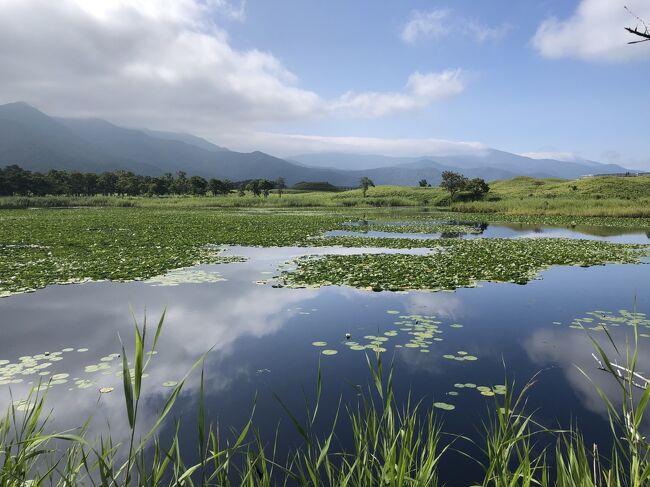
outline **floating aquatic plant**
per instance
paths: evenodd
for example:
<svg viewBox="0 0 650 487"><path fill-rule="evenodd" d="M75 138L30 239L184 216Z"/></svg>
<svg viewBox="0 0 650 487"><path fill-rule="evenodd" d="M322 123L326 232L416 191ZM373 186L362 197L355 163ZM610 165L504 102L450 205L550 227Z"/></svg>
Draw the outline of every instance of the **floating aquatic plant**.
<svg viewBox="0 0 650 487"><path fill-rule="evenodd" d="M281 278L284 286L305 286L344 285L376 291L388 290L393 291L413 289L442 290L476 286L479 281L509 282L523 284L538 276L540 271L554 265L590 266L611 263L639 263L642 257L648 255L648 246L610 243L603 241L554 238L522 238L518 239L475 239L469 240L443 239L420 242L420 246L428 245L436 251L426 255L398 254L374 254L307 256L296 259L296 270L283 272ZM386 242L375 242L380 246ZM407 239L393 239L398 241Z"/></svg>
<svg viewBox="0 0 650 487"><path fill-rule="evenodd" d="M615 328L623 326L635 326L641 329L650 330L650 321L645 313L621 309L614 312L599 310L587 312L585 317L573 319L568 326L569 328L582 330L587 329L593 331L602 331L608 328ZM642 332L638 335L645 338L650 338L650 333L644 333ZM557 324L561 322L553 322Z"/></svg>
<svg viewBox="0 0 650 487"><path fill-rule="evenodd" d="M184 284L193 284L214 283L226 280L217 272L209 272L202 270L190 269L174 270L166 274L150 278L146 282L154 286L176 286Z"/></svg>
<svg viewBox="0 0 650 487"><path fill-rule="evenodd" d="M443 402L434 402L433 405L436 408L448 411L454 410L455 406L454 405Z"/></svg>

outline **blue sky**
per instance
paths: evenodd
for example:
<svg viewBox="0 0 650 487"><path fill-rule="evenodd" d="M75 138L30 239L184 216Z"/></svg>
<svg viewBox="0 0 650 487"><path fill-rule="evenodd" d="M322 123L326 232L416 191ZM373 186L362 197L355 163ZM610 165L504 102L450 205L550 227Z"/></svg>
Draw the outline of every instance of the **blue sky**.
<svg viewBox="0 0 650 487"><path fill-rule="evenodd" d="M650 113L650 56L620 63L578 59L547 59L540 54L531 41L542 21L549 17L568 18L574 13L578 2L562 0L535 2L492 1L416 2L337 1L321 2L248 0L245 22L232 24L233 43L242 47L264 46L280 58L291 71L299 74L301 84L325 96L334 97L344 91L391 91L401 89L410 73L459 68L467 73L467 88L463 94L417 111L379 119L361 120L329 119L309 124L289 124L281 130L318 135L346 135L392 137L434 137L446 139L479 141L491 146L517 152L546 151L576 151L597 159L616 159L615 152L650 163L650 128L632 114ZM428 12L447 9L450 33L441 37L425 36L412 43L405 43L400 35L415 11ZM472 21L492 29L504 28L501 36L481 42L461 28ZM650 43L624 47L631 50L650 50ZM612 9L623 8L612 1Z"/></svg>
<svg viewBox="0 0 650 487"><path fill-rule="evenodd" d="M192 132L237 150L263 150L283 156L305 152L326 150L397 155L418 155L481 150L487 146L519 153L537 153L570 159L576 156L650 169L650 129L645 121L650 110L650 44L626 45L630 37L622 28L637 22L623 7L624 3L641 16L650 20L650 2L644 0L445 1L362 1L246 0L121 0L89 1L1 0L0 11L0 74L6 81L0 88L0 101L25 100L52 114L78 116L99 116L121 124Z"/></svg>

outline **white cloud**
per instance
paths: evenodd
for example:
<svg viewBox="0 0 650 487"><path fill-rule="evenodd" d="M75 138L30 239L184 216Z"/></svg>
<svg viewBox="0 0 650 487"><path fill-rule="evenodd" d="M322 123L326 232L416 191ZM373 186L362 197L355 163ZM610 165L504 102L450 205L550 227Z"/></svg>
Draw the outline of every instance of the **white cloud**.
<svg viewBox="0 0 650 487"><path fill-rule="evenodd" d="M412 12L410 21L404 27L400 36L404 42L412 44L422 38L439 39L445 36L451 31L447 21L450 15L450 10L446 9L435 9L429 12L417 11Z"/></svg>
<svg viewBox="0 0 650 487"><path fill-rule="evenodd" d="M100 116L131 125L168 126L190 130L209 125L215 128L261 122L301 119L316 115L325 108L317 93L297 87L297 78L272 54L254 49L238 50L232 47L228 35L211 20L220 16L241 17L244 10L231 7L225 0L109 0L101 1L71 0L1 0L0 6L0 99L4 101L25 100L46 111L65 115Z"/></svg>
<svg viewBox="0 0 650 487"><path fill-rule="evenodd" d="M422 39L439 40L452 34L457 36L461 35L473 38L477 43L494 42L505 36L512 28L511 24L505 23L494 27L486 25L475 19L467 19L453 15L451 9L434 9L430 11L412 11L410 20L405 25L401 33L402 40L408 44L415 44Z"/></svg>
<svg viewBox="0 0 650 487"><path fill-rule="evenodd" d="M255 49L236 49L225 31L215 23L215 19L244 19L245 0L59 0L0 0L0 102L25 101L52 115L105 118L117 124L206 134L257 128L264 125L338 115L376 117L400 111L419 109L433 102L462 92L465 84L462 71L457 70L411 75L403 92L385 92L351 93L329 100L299 85L298 77L271 53Z"/></svg>
<svg viewBox="0 0 650 487"><path fill-rule="evenodd" d="M573 162L583 159L574 152L550 151L540 151L538 152L531 152L519 153L519 155L533 159L550 159L569 162Z"/></svg>
<svg viewBox="0 0 650 487"><path fill-rule="evenodd" d="M650 57L650 51L645 44L628 46L628 43L636 38L623 29L627 26L635 27L637 20L623 8L625 4L641 18L650 19L650 3L646 0L616 0L582 0L572 16L564 20L551 17L543 21L538 28L532 42L541 55L548 58L576 58L597 61L617 62Z"/></svg>
<svg viewBox="0 0 650 487"><path fill-rule="evenodd" d="M297 154L316 152L339 152L361 154L379 154L389 156L401 156L412 157L435 155L443 155L484 154L489 148L480 142L460 142L431 138L390 138L328 136L258 132L243 132L239 133L220 134L218 142L234 150L248 150L251 146L278 156L285 157Z"/></svg>
<svg viewBox="0 0 650 487"><path fill-rule="evenodd" d="M377 117L386 115L394 112L409 111L426 107L433 102L461 94L465 89L466 83L464 73L460 68L455 70L448 70L438 73L422 73L416 72L410 75L407 83L405 92L367 92L358 94L351 92L345 94L333 103L332 108L336 110L341 110L360 117Z"/></svg>

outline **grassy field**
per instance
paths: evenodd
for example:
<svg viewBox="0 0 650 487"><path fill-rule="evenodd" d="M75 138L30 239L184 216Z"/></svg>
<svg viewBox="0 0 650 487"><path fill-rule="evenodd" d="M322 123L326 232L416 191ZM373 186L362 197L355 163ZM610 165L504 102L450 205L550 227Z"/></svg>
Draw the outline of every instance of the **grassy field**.
<svg viewBox="0 0 650 487"><path fill-rule="evenodd" d="M554 179L538 179L522 177L492 182L489 196L484 201L470 202L455 202L451 206L455 211L499 213L518 215L561 215L584 216L625 217L650 217L650 177L596 177L571 181Z"/></svg>
<svg viewBox="0 0 650 487"><path fill-rule="evenodd" d="M12 209L34 207L117 206L131 207L242 208L258 207L267 208L351 207L381 207L426 206L439 204L446 196L439 188L414 188L395 186L380 186L369 189L367 197L363 197L361 190L353 190L337 192L290 192L279 196L276 192L267 197L256 197L249 193L244 196L239 196L235 193L228 195L198 197L194 196L146 197L125 197L103 196L81 197L58 196L36 197L0 197L0 209Z"/></svg>
<svg viewBox="0 0 650 487"><path fill-rule="evenodd" d="M463 201L462 195L451 203L449 195L440 188L419 188L395 186L379 186L368 190L367 197L363 197L361 190L334 192L288 192L281 197L272 193L268 198L255 197L250 194L241 197L234 193L228 196L184 197L76 197L60 196L38 197L0 197L0 208L99 206L205 208L302 208L335 207L349 208L362 207L441 207L460 212L496 213L518 215L631 217L650 217L650 177L600 177L575 180L520 178L490 182L491 191L482 201Z"/></svg>

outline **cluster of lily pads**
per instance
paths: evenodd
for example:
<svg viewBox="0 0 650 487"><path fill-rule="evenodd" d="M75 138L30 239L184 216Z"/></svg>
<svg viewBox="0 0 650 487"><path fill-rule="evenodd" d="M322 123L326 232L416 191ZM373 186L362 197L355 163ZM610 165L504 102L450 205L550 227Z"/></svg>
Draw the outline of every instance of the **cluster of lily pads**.
<svg viewBox="0 0 650 487"><path fill-rule="evenodd" d="M444 340L440 336L443 332L441 326L442 322L435 319L437 317L417 314L410 315L399 315L399 320L394 322L395 328L376 335L365 335L362 339L348 340L342 343L350 350L357 351L369 350L378 353L387 352L390 340L405 334L411 337L404 343L395 343L394 348L399 349L403 348L416 349L422 353L430 353L429 347L435 342L440 342ZM321 353L325 355L333 355L339 352L333 349L324 349L329 344L324 341L314 341L311 345L323 349ZM443 355L443 357L471 361L477 360L477 358L461 350L458 357ZM388 310L387 314L399 314L398 310ZM461 324L451 324L450 328L462 328Z"/></svg>
<svg viewBox="0 0 650 487"><path fill-rule="evenodd" d="M67 383L70 374L64 373L53 373L50 369L54 363L63 360L64 355L75 351L73 348L66 348L62 350L54 352L47 352L30 356L21 356L15 363L5 359L0 359L0 385L20 384L26 381L29 385L35 382L44 382L42 388ZM75 350L81 353L88 350L85 348L80 348Z"/></svg>
<svg viewBox="0 0 650 487"><path fill-rule="evenodd" d="M622 309L615 312L598 310L587 312L585 317L577 318L573 319L568 325L569 328L582 330L586 329L592 331L602 331L609 327L632 326L636 326L640 330L647 330L646 332L640 331L639 336L646 338L650 338L650 319L648 319L646 313ZM561 321L554 321L553 325L562 325Z"/></svg>
<svg viewBox="0 0 650 487"><path fill-rule="evenodd" d="M496 395L505 395L507 391L506 386L502 384L490 386L479 385L472 383L456 383L453 388L460 389L466 389L478 391L483 396L492 397ZM444 402L433 402L433 407L440 409L450 411L455 409L455 405ZM461 393L455 390L453 390L446 393L447 396L456 397Z"/></svg>
<svg viewBox="0 0 650 487"><path fill-rule="evenodd" d="M345 228L349 230L360 232L375 231L398 233L414 233L433 234L437 233L446 234L478 234L482 233L483 229L480 225L474 225L458 223L454 221L424 220L415 219L413 220L403 220L397 221L375 220L371 221L363 220L358 220L350 222L346 222Z"/></svg>
<svg viewBox="0 0 650 487"><path fill-rule="evenodd" d="M495 385L491 386L477 385L473 383L457 383L453 386L457 389L466 389L475 390L481 394L481 395L491 397L497 395L505 395L507 391L506 386L502 384ZM447 394L450 395L458 395L458 392L452 391ZM452 393L457 392L454 394Z"/></svg>
<svg viewBox="0 0 650 487"><path fill-rule="evenodd" d="M193 269L180 269L178 270L171 271L163 275L153 277L145 281L153 286L161 287L162 286L177 286L183 284L191 284L214 283L227 280L222 277L220 273L216 272L208 272L203 270Z"/></svg>
<svg viewBox="0 0 650 487"><path fill-rule="evenodd" d="M220 252L223 245L273 246L304 246L327 245L391 247L395 248L442 247L466 259L465 266L473 265L476 254L493 249L460 248L449 242L457 239L435 239L425 240L353 237L320 237L325 231L347 228L354 211L259 211L255 212L180 208L113 208L91 209L78 208L65 210L3 210L0 216L0 297L21 292L27 292L53 284L107 280L119 281L142 280L166 274L169 270L185 268L202 263L222 263L240 261L235 257L223 256ZM463 226L450 224L459 218L458 214L429 212L422 215L404 215L398 220L379 210L363 210L379 227L393 231L432 231L437 221L453 230L474 231L485 221L511 221L570 224L579 223L648 226L647 220L575 218L575 222L566 218L462 214ZM604 242L576 244L577 249L571 249L569 263L589 265L614 261L631 261L632 247L624 251L614 247L602 249L609 256L589 257L593 249ZM513 278L510 265L498 261L491 268L503 264L507 270L506 280L522 280L546 265L554 265L553 259L545 258L526 267ZM443 279L439 287L446 288L462 286L473 280L460 274L457 284ZM569 244L554 244L543 253L563 252ZM431 287L439 278L414 283L415 288ZM525 249L513 250L523 259L527 258ZM472 272L478 280L490 272ZM412 287L409 282L397 282L397 287ZM502 244L480 242L479 247ZM582 251L587 255L585 259L578 258ZM480 260L476 263L479 267L487 265ZM445 274L459 274L453 269ZM384 285L392 285L392 277ZM497 274L494 279L499 280L503 277Z"/></svg>
<svg viewBox="0 0 650 487"><path fill-rule="evenodd" d="M66 384L70 385L69 390L80 389L86 389L97 386L96 381L89 378L77 377L70 377L69 373L60 372L54 373L51 369L55 362L62 361L66 355L73 352L82 353L88 352L88 348L65 348L60 351L42 353L31 356L22 356L15 362L5 359L0 359L0 386L25 383L34 387L44 390L54 386ZM104 376L122 377L123 372L119 353L112 353L102 357L95 363L84 365L84 374L100 374ZM177 385L177 381L167 381L162 383L162 387L173 387ZM106 394L113 391L113 387L101 387L98 392ZM131 368L130 373L133 381L135 369ZM149 377L146 372L141 377ZM147 352L151 355L158 352Z"/></svg>
<svg viewBox="0 0 650 487"><path fill-rule="evenodd" d="M469 354L468 352L464 351L458 351L457 350L456 355L451 354L447 354L443 355L443 358L452 360L461 361L474 361L478 360L478 357Z"/></svg>
<svg viewBox="0 0 650 487"><path fill-rule="evenodd" d="M202 263L228 263L242 260L233 257L220 255L222 245L251 245L272 246L305 245L309 238L340 226L349 216L329 213L297 214L275 212L255 213L193 209L155 208L116 208L90 209L79 208L64 210L3 210L0 214L0 297L41 288L51 284L109 280L118 281L140 280L162 275L173 269L185 268Z"/></svg>
<svg viewBox="0 0 650 487"><path fill-rule="evenodd" d="M461 220L466 223L474 222L479 223L514 223L530 225L558 226L573 227L580 226L603 227L630 228L637 228L646 229L650 228L650 218L584 216L574 215L570 216L556 215L531 215L508 213L481 213L441 211L436 213L436 217L442 219ZM411 219L430 219L431 215L414 215L408 217Z"/></svg>
<svg viewBox="0 0 650 487"><path fill-rule="evenodd" d="M537 276L540 271L554 265L566 265L589 266L610 263L639 263L649 252L647 245L619 244L602 241L558 238L522 238L518 239L437 239L418 242L420 247L428 244L433 251L427 255L397 254L375 254L308 256L297 258L295 270L283 272L281 276L284 286L299 286L344 285L378 291L418 289L439 290L474 286L480 281L510 282L524 284ZM366 240L381 240L384 247L403 246L408 239L370 239ZM347 237L333 237L340 242Z"/></svg>

